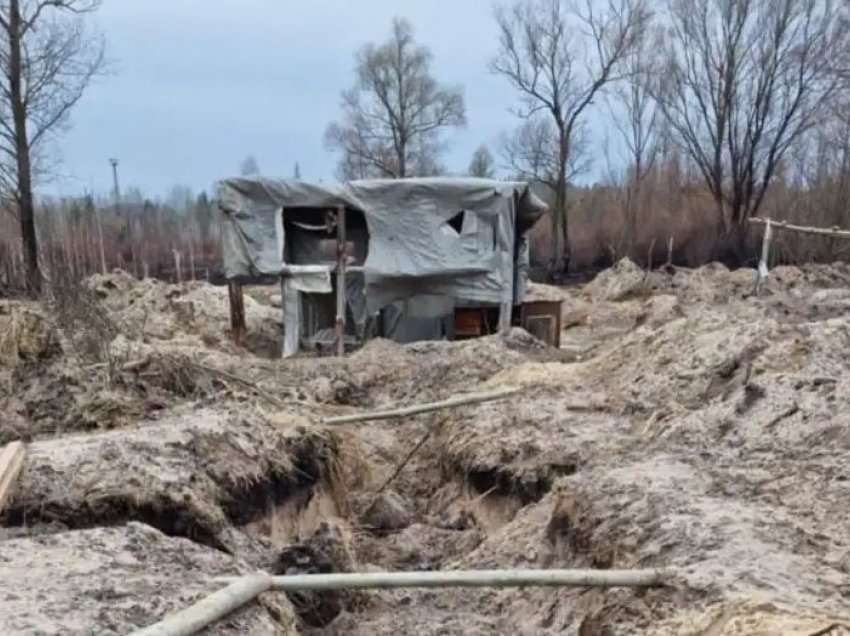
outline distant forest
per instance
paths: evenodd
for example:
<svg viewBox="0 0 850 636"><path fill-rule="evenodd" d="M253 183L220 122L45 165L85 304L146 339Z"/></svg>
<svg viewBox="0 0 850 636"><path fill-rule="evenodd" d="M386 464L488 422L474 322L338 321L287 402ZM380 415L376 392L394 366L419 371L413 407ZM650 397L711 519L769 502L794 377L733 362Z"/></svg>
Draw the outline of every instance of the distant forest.
<svg viewBox="0 0 850 636"><path fill-rule="evenodd" d="M491 12L498 33L486 71L499 77L515 91L515 102L505 105L506 129L496 148L481 145L470 159L465 175L529 181L549 200L551 213L532 230L533 261L539 276L561 278L567 273L606 266L625 256L649 267L665 258L671 248L674 263L693 266L715 259L734 266L755 264L759 234L748 221L753 217L773 217L812 226L850 227L850 4L831 0L520 0ZM104 71L104 39L90 29L89 16L101 6L99 0L59 0L48 2L13 2L0 9L0 69L0 290L25 290L35 295L57 270L76 277L120 267L140 276L216 279L220 271L219 218L211 193L194 193L179 185L163 200L138 191L51 199L37 194L51 171L51 148L92 79ZM442 160L453 129L476 126L468 117L462 86L444 85L432 71L434 52L416 38L415 24L395 17L383 42L365 43L355 54L351 86L341 87L339 116L327 126L323 143L337 158L339 179L416 177L447 174ZM847 259L848 246L831 238L778 236L772 256L777 263ZM237 165L242 175L260 174L258 162L250 156ZM603 134L592 134L589 121L603 122ZM602 177L585 186L591 165Z"/></svg>

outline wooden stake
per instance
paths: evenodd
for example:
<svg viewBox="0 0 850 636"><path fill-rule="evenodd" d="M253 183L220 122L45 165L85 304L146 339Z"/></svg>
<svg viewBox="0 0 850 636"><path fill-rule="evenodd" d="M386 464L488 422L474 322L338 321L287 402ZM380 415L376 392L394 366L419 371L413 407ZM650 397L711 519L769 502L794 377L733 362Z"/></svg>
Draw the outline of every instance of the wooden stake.
<svg viewBox="0 0 850 636"><path fill-rule="evenodd" d="M361 589L484 587L521 587L534 586L543 587L564 586L587 587L652 587L661 585L673 579L673 571L658 569L631 570L492 570L404 572L326 574L313 574L272 577L272 589L286 591ZM228 578L221 578L222 582L233 580Z"/></svg>
<svg viewBox="0 0 850 636"><path fill-rule="evenodd" d="M336 323L335 327L336 333L337 356L343 357L345 352L344 341L345 316L346 308L345 280L346 276L346 211L344 206L339 206L337 217L337 258Z"/></svg>
<svg viewBox="0 0 850 636"><path fill-rule="evenodd" d="M182 283L183 281L182 271L181 264L181 254L176 248L172 250L175 264L175 268L177 283Z"/></svg>
<svg viewBox="0 0 850 636"><path fill-rule="evenodd" d="M396 468L392 475L388 478L385 481L376 492L375 494L378 495L382 494L387 488L398 476L409 462L431 437L436 427L430 426L428 430L419 441ZM374 500L372 505L374 505Z"/></svg>
<svg viewBox="0 0 850 636"><path fill-rule="evenodd" d="M244 301L241 283L234 280L229 280L228 285L231 326L232 336L237 345L241 345L245 334L246 328L244 308Z"/></svg>
<svg viewBox="0 0 850 636"><path fill-rule="evenodd" d="M15 484L20 473L23 467L25 452L25 448L22 442L16 441L6 445L0 453L0 511L1 513L10 498Z"/></svg>
<svg viewBox="0 0 850 636"><path fill-rule="evenodd" d="M754 292L757 297L760 294L762 287L768 276L769 272L769 259L770 245L772 237L772 230L773 226L769 218L765 224L765 230L763 240L761 260L758 265Z"/></svg>
<svg viewBox="0 0 850 636"><path fill-rule="evenodd" d="M105 275L107 271L106 257L105 254L102 222L100 213L97 207L95 205L94 210L96 223L98 234L99 250L101 270L101 273Z"/></svg>
<svg viewBox="0 0 850 636"><path fill-rule="evenodd" d="M332 417L323 419L321 424L340 424L364 421L390 419L464 405L499 400L519 393L522 388L511 388L494 392L470 394L457 396L442 401L358 414Z"/></svg>
<svg viewBox="0 0 850 636"><path fill-rule="evenodd" d="M272 578L263 572L237 578L225 588L214 593L191 606L168 616L160 622L135 632L131 636L191 636L251 601L271 588Z"/></svg>

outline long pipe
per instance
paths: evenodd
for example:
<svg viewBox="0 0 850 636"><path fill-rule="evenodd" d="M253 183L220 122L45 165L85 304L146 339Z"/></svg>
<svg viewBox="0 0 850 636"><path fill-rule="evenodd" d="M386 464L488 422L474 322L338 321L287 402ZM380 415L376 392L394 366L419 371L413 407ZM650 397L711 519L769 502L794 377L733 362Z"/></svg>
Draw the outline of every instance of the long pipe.
<svg viewBox="0 0 850 636"><path fill-rule="evenodd" d="M134 632L131 636L192 636L211 624L250 602L263 593L270 589L272 579L268 574L258 573L233 579L228 586L202 599L193 605L168 616L158 623Z"/></svg>
<svg viewBox="0 0 850 636"><path fill-rule="evenodd" d="M504 399L520 392L522 388L511 388L487 393L474 393L456 396L439 402L427 403L392 409L387 409L358 414L330 417L322 419L321 423L326 425L333 424L341 424L361 421L380 420L411 415L464 405Z"/></svg>
<svg viewBox="0 0 850 636"><path fill-rule="evenodd" d="M272 589L287 591L359 589L481 587L573 586L588 587L648 587L661 585L672 578L671 571L660 569L628 570L598 570L552 569L548 570L480 570L458 571L405 572L314 574L272 577ZM217 580L228 581L233 579L223 578Z"/></svg>

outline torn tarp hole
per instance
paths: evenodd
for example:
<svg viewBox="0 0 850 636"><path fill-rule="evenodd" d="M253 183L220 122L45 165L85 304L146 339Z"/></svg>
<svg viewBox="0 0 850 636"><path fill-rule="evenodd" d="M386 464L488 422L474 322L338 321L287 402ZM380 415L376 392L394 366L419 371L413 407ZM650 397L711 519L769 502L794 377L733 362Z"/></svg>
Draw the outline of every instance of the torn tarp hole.
<svg viewBox="0 0 850 636"><path fill-rule="evenodd" d="M461 209L461 211L447 221L446 224L452 228L458 235L461 234L463 228L465 211Z"/></svg>

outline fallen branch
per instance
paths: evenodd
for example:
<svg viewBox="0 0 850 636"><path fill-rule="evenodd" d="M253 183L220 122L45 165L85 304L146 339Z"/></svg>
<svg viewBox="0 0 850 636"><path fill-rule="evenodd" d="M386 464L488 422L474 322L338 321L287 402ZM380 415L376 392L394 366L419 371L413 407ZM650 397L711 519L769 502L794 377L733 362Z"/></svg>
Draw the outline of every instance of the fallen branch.
<svg viewBox="0 0 850 636"><path fill-rule="evenodd" d="M822 228L806 226L793 225L786 222L756 217L752 217L747 220L752 224L761 225L766 225L769 223L773 229L792 231L800 233L827 236L838 238L850 238L850 230L843 230L837 227L829 228Z"/></svg>
<svg viewBox="0 0 850 636"><path fill-rule="evenodd" d="M250 575L236 578L225 588L216 592L185 609L168 616L158 623L134 632L131 636L192 636L213 623L246 604L271 588L273 579L268 574L257 573Z"/></svg>
<svg viewBox="0 0 850 636"><path fill-rule="evenodd" d="M234 374L184 357L180 357L180 361L196 369L218 377L227 380L237 383L253 391L272 405L279 409L285 409L285 404L281 401L261 388L254 382ZM168 358L171 354L155 353L154 355L142 358L138 360L128 362L122 365L122 370L128 372L136 372L148 365L157 358Z"/></svg>
<svg viewBox="0 0 850 636"><path fill-rule="evenodd" d="M384 492L386 489L396 478L402 471L409 462L428 440L433 434L435 427L429 427L428 431L423 436L397 467L393 473L382 485L375 494L378 495ZM372 504L374 506L374 500Z"/></svg>
<svg viewBox="0 0 850 636"><path fill-rule="evenodd" d="M783 420L796 414L799 412L799 405L795 402L788 407L776 416L769 421L765 426L766 430L773 428Z"/></svg>
<svg viewBox="0 0 850 636"><path fill-rule="evenodd" d="M649 587L662 585L674 578L671 571L659 569L633 570L483 570L461 571L397 572L293 575L272 577L272 589L286 591L361 589L417 588L478 587L576 586L581 587ZM216 580L229 581L233 578L224 577Z"/></svg>
<svg viewBox="0 0 850 636"><path fill-rule="evenodd" d="M453 397L442 401L422 404L399 408L376 411L359 414L332 417L323 419L321 424L340 424L372 420L388 419L407 416L470 404L480 403L502 399L519 393L522 388L511 388L506 390L484 393L470 394Z"/></svg>
<svg viewBox="0 0 850 636"><path fill-rule="evenodd" d="M277 408L281 409L285 409L285 404L264 390L259 387L256 383L231 373L193 361L188 361L191 365L201 370L234 382L241 384L257 393L261 397Z"/></svg>
<svg viewBox="0 0 850 636"><path fill-rule="evenodd" d="M6 445L0 453L0 511L1 513L11 495L14 486L23 467L25 452L25 448L22 442L16 441Z"/></svg>

